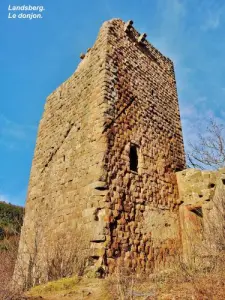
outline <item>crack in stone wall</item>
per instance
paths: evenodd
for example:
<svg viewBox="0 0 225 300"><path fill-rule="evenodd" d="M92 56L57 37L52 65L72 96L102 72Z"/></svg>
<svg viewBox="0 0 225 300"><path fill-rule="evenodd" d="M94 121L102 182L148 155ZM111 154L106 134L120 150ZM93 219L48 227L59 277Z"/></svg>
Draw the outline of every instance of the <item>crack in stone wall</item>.
<svg viewBox="0 0 225 300"><path fill-rule="evenodd" d="M63 144L68 136L73 127L74 124L72 124L74 123L70 124L70 126L67 130L64 136L64 138L59 146L55 149L54 148L54 152L51 153L49 158L45 165L45 168L40 172L42 173L45 169L46 168L48 167L50 162L52 161L54 156L56 155L60 148Z"/></svg>

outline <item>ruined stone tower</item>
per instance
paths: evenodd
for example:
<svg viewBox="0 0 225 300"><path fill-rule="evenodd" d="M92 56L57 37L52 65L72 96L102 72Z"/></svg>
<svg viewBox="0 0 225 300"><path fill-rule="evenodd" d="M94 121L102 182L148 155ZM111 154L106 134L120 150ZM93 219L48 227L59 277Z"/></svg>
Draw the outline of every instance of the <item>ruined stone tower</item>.
<svg viewBox="0 0 225 300"><path fill-rule="evenodd" d="M177 209L179 204L175 171L184 169L185 163L184 153L174 69L172 61L164 56L147 41L144 34L140 35L132 26L132 22L125 23L117 18L103 24L95 44L86 54L74 74L50 95L47 100L43 117L40 123L31 172L24 223L22 230L18 256L14 277L23 287L49 280L50 265L56 259L54 250L62 237L64 249L69 249L71 244L78 239L80 251L88 251L89 263L101 267L106 272L112 272L117 264L123 260L127 267L134 269L152 270L169 266L174 260L180 241Z"/></svg>

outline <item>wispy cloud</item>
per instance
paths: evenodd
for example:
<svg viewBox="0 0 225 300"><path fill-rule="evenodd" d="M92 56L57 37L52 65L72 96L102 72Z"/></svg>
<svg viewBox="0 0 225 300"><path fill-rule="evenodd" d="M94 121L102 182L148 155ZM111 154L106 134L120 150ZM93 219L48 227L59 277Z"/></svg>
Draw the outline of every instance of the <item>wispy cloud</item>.
<svg viewBox="0 0 225 300"><path fill-rule="evenodd" d="M223 112L225 117L225 112L222 111L221 114L222 118L217 115L209 106L204 107L204 109L200 109L200 106L196 106L186 103L184 103L181 107L181 117L183 128L184 142L186 150L187 152L189 149L189 142L196 143L198 142L199 138L199 134L200 134L204 135L207 131L207 127L209 126L209 120L211 119L216 120L217 124L221 124L225 126L225 121L223 117Z"/></svg>
<svg viewBox="0 0 225 300"><path fill-rule="evenodd" d="M35 126L20 124L13 121L7 118L3 115L0 115L0 144L5 147L6 147L11 150L16 149L20 146L26 147L33 140L35 136L36 128Z"/></svg>
<svg viewBox="0 0 225 300"><path fill-rule="evenodd" d="M224 14L225 6L223 2L224 1L220 1L208 0L209 1L204 1L200 6L200 13L202 17L202 22L201 29L205 31L210 30L214 30L218 28L221 24L222 18Z"/></svg>
<svg viewBox="0 0 225 300"><path fill-rule="evenodd" d="M207 14L205 23L202 25L202 29L204 30L217 29L220 25L220 23L222 15L222 11L220 9L219 11L213 12L209 11Z"/></svg>

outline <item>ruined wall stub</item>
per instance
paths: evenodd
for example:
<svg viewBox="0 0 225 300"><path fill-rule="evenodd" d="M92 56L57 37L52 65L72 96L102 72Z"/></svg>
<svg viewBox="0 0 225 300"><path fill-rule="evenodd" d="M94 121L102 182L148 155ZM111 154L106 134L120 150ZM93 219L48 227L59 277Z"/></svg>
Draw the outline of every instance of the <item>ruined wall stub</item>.
<svg viewBox="0 0 225 300"><path fill-rule="evenodd" d="M118 19L114 19L103 24L95 44L87 53L74 74L48 97L43 117L40 123L37 142L32 167L26 206L26 211L14 277L21 280L21 284L34 284L48 280L46 252L53 248L60 234L64 234L65 245L70 244L71 233L76 239L76 231L82 231L82 236L88 238L90 253L94 261L104 266L106 272L112 272L117 262L123 258L129 268L151 270L168 265L173 262L179 243L179 233L177 211L179 203L175 171L183 169L185 164L183 144L173 63L150 44L131 26L125 26L124 22ZM23 265L21 277L21 265Z"/></svg>
<svg viewBox="0 0 225 300"><path fill-rule="evenodd" d="M182 244L183 262L190 266L205 269L208 267L215 267L215 263L219 263L218 257L225 246L225 217L225 169L220 169L217 171L202 171L194 169L188 169L177 173L177 177L180 200L182 203L179 208Z"/></svg>

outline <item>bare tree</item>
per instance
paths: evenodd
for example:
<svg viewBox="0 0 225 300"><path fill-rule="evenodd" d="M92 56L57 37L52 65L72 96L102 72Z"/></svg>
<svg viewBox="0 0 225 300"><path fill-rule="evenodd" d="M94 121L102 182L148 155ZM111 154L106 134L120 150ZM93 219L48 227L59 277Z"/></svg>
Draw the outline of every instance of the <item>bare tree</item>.
<svg viewBox="0 0 225 300"><path fill-rule="evenodd" d="M222 124L218 124L214 119L210 119L207 127L204 133L198 133L198 140L194 143L189 141L189 147L190 149L187 154L188 166L201 169L216 169L220 168L225 167L225 128Z"/></svg>

